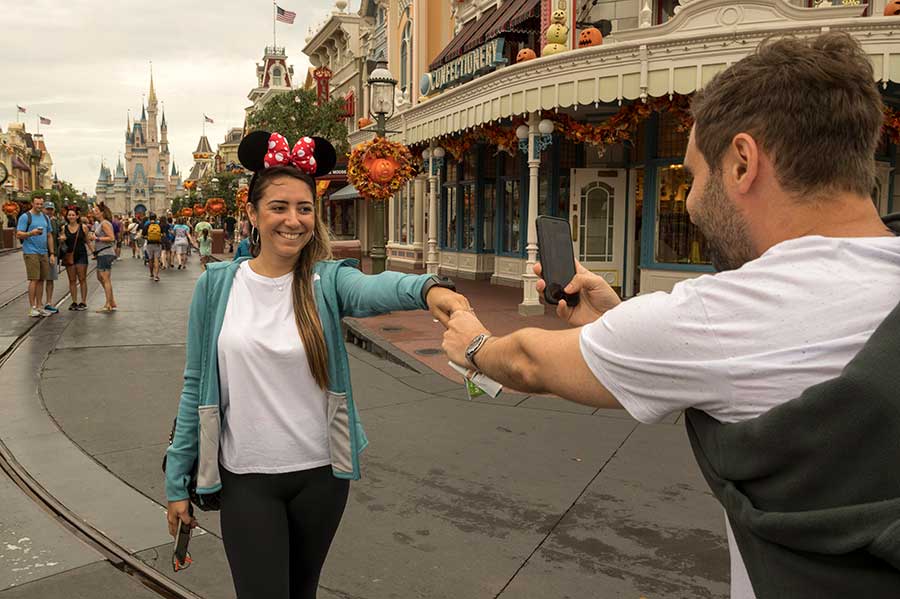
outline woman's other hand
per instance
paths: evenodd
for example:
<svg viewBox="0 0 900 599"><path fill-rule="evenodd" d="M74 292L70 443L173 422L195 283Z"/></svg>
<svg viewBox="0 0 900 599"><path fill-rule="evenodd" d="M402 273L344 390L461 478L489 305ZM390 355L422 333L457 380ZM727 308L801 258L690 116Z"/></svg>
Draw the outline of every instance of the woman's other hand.
<svg viewBox="0 0 900 599"><path fill-rule="evenodd" d="M195 528L199 525L197 521L190 513L190 500L182 500L180 501L171 501L168 503L167 518L169 534L175 538L179 521L190 526L191 528Z"/></svg>
<svg viewBox="0 0 900 599"><path fill-rule="evenodd" d="M446 327L453 312L460 310L469 311L472 309L466 297L456 292L446 288L435 286L428 290L426 300L429 309L432 314L440 323Z"/></svg>

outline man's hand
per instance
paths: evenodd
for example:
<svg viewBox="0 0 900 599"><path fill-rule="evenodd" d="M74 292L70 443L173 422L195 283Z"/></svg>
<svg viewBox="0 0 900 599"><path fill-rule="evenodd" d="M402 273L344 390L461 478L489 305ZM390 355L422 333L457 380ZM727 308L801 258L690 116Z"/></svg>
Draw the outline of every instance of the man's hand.
<svg viewBox="0 0 900 599"><path fill-rule="evenodd" d="M461 366L469 365L464 354L469 345L477 335L490 333L472 311L456 311L451 315L444 335L442 347L451 361Z"/></svg>
<svg viewBox="0 0 900 599"><path fill-rule="evenodd" d="M564 289L565 294L579 294L580 300L576 307L570 309L565 300L561 300L556 308L557 316L572 326L581 326L593 322L599 318L607 311L617 306L621 301L618 295L602 277L591 272L576 261L576 275ZM542 295L547 283L541 278L537 283L537 291ZM542 271L540 263L536 263L534 267L535 274L540 278Z"/></svg>
<svg viewBox="0 0 900 599"><path fill-rule="evenodd" d="M431 313L440 323L446 327L452 315L458 311L471 311L471 307L467 299L462 295L446 288L435 286L428 290L426 297L426 302Z"/></svg>

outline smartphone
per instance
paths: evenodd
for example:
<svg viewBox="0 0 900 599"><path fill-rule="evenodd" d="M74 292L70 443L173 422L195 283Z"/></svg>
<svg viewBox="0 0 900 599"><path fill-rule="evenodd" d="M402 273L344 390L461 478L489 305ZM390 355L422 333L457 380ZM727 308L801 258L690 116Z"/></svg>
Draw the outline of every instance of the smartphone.
<svg viewBox="0 0 900 599"><path fill-rule="evenodd" d="M172 559L174 572L178 572L187 568L192 563L192 559L188 551L188 547L192 532L192 528L180 521L176 535Z"/></svg>
<svg viewBox="0 0 900 599"><path fill-rule="evenodd" d="M537 216L536 223L542 273L542 277L546 283L544 291L544 299L546 303L556 305L564 299L569 307L575 307L579 302L579 294L564 294L563 289L575 277L575 261L570 226L568 220L547 216Z"/></svg>

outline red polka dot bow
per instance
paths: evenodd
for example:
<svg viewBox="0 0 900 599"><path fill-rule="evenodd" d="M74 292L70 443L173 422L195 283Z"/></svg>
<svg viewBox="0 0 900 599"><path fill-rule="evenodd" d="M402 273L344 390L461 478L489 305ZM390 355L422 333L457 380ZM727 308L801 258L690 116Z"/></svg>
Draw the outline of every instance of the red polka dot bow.
<svg viewBox="0 0 900 599"><path fill-rule="evenodd" d="M284 136L278 133L272 133L269 139L267 152L264 159L265 168L276 166L293 166L311 175L316 174L317 166L314 155L315 147L315 141L310 137L302 137L294 146L291 151L288 142Z"/></svg>

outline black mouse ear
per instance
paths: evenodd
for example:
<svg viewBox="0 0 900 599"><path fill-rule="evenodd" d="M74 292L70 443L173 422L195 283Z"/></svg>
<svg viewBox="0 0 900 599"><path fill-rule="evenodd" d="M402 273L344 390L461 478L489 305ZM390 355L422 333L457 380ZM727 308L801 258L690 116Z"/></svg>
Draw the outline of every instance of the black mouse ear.
<svg viewBox="0 0 900 599"><path fill-rule="evenodd" d="M336 151L333 145L326 139L318 137L313 137L315 144L315 148L314 153L316 161L317 169L313 177L319 177L327 174L332 171L337 161Z"/></svg>
<svg viewBox="0 0 900 599"><path fill-rule="evenodd" d="M245 136L241 141L238 150L238 157L241 164L247 169L254 172L261 171L264 167L264 160L265 156L268 151L268 144L271 134L265 131L254 131Z"/></svg>

